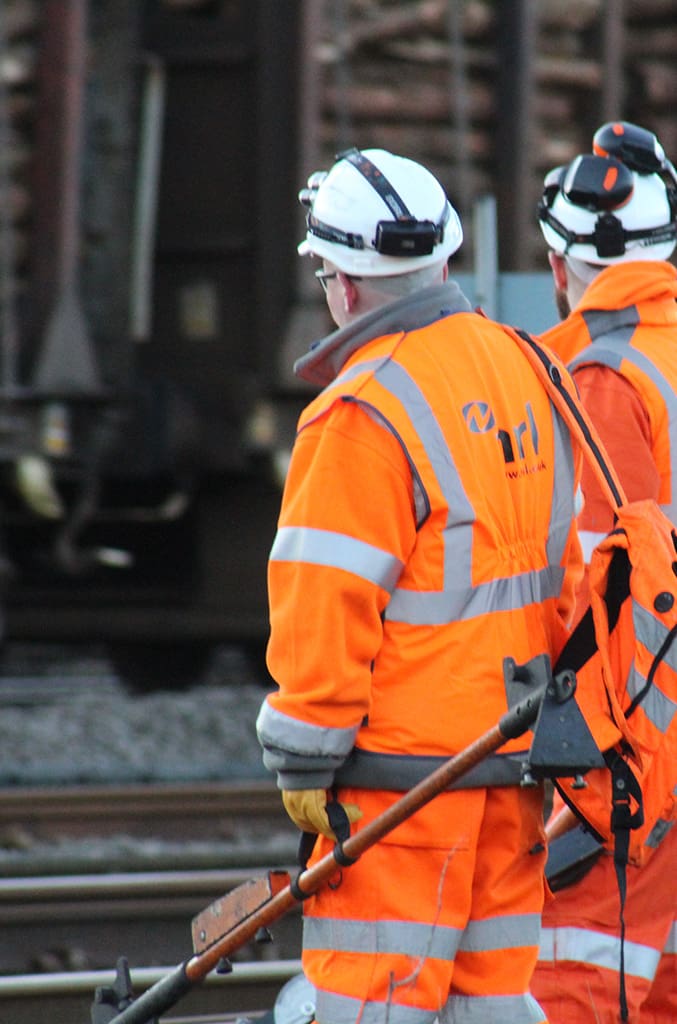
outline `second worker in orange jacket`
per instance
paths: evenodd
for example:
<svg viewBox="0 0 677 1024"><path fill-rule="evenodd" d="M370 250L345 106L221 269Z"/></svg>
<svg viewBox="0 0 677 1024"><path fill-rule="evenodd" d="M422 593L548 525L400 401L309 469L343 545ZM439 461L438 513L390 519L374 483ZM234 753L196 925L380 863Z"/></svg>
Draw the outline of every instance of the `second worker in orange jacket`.
<svg viewBox="0 0 677 1024"><path fill-rule="evenodd" d="M541 337L571 368L582 399L605 445L629 499L654 498L677 523L677 270L668 262L677 238L677 181L656 137L639 127L622 122L601 127L595 137L595 153L582 156L547 177L540 214L563 321ZM621 953L619 893L612 854L601 852L582 878L560 890L544 910L540 954L531 989L547 1011L549 1024L616 1024L620 1021L619 996ZM623 953L629 1024L673 1024L677 1019L677 889L674 878L677 832L674 825L655 839L656 849L644 867L628 866ZM583 506L578 520L586 562L597 542L613 528L613 515L592 473L585 465L582 476ZM656 725L666 732L676 708L657 691L636 712L651 715ZM580 594L580 607L586 606L584 586Z"/></svg>

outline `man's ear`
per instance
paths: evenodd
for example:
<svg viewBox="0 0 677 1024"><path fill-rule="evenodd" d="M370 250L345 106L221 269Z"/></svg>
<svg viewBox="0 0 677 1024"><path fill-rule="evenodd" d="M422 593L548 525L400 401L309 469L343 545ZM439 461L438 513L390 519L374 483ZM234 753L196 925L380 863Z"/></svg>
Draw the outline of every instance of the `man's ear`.
<svg viewBox="0 0 677 1024"><path fill-rule="evenodd" d="M568 280L566 262L563 256L551 250L548 254L548 259L552 272L555 285L558 290L566 291L568 287Z"/></svg>
<svg viewBox="0 0 677 1024"><path fill-rule="evenodd" d="M357 286L349 276L339 271L338 274L338 279L343 291L343 302L345 311L350 314L355 310L359 298Z"/></svg>

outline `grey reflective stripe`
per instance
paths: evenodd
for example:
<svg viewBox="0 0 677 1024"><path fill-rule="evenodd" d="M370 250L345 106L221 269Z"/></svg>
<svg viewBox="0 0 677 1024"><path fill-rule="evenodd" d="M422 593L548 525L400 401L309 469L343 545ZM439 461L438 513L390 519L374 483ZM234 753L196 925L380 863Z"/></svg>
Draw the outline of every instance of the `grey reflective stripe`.
<svg viewBox="0 0 677 1024"><path fill-rule="evenodd" d="M640 706L649 719L660 732L665 734L671 725L677 710L677 704L672 700L658 687L654 681L641 699ZM657 651L670 631L643 607L633 601L633 621L636 637L651 651ZM646 685L646 678L638 672L633 661L627 684L628 695L633 699L640 694ZM667 651L664 659L673 671L677 671L677 637Z"/></svg>
<svg viewBox="0 0 677 1024"><path fill-rule="evenodd" d="M571 434L564 421L551 405L553 425L554 449L554 463L555 469L550 521L546 551L550 566L558 567L562 560L571 529L571 524L574 508L572 496L574 492L574 463ZM547 594L544 596L559 596L563 579L563 571L559 576L559 588L555 594Z"/></svg>
<svg viewBox="0 0 677 1024"><path fill-rule="evenodd" d="M599 338L613 333L621 336L625 334L631 337L640 322L640 317L637 307L631 306L622 309L606 310L583 310L582 315L588 329L590 336L594 342Z"/></svg>
<svg viewBox="0 0 677 1024"><path fill-rule="evenodd" d="M677 955L677 922L674 922L671 929L666 943L663 949L664 954Z"/></svg>
<svg viewBox="0 0 677 1024"><path fill-rule="evenodd" d="M257 734L265 747L277 747L288 751L292 754L310 757L345 757L353 747L359 726L347 728L332 728L313 725L288 716L277 710L267 700L262 704L256 723Z"/></svg>
<svg viewBox="0 0 677 1024"><path fill-rule="evenodd" d="M544 569L491 581L474 587L457 588L443 592L416 592L396 589L386 610L386 619L416 625L440 625L485 614L490 611L518 609L532 603L540 603L550 597L557 597L561 591L565 571L559 566L549 566Z"/></svg>
<svg viewBox="0 0 677 1024"><path fill-rule="evenodd" d="M499 996L451 996L439 1016L440 1024L510 1024L545 1024L546 1020L545 1015L534 997L528 993L523 995Z"/></svg>
<svg viewBox="0 0 677 1024"><path fill-rule="evenodd" d="M460 951L473 953L514 949L539 945L540 927L540 914L524 914L522 915L506 915L493 917L482 921L470 921L463 933L459 947Z"/></svg>
<svg viewBox="0 0 677 1024"><path fill-rule="evenodd" d="M436 1012L390 1002L359 999L316 988L315 1020L324 1024L365 1024L432 1024L436 1017Z"/></svg>
<svg viewBox="0 0 677 1024"><path fill-rule="evenodd" d="M631 341L639 321L639 314L633 306L621 311L586 311L583 315L593 341L569 366L572 370L584 363L598 363L619 371L623 358L633 364L649 378L659 391L667 410L668 437L670 452L671 502L662 506L669 518L674 521L677 517L677 498L675 482L677 478L677 392L650 358L632 345Z"/></svg>
<svg viewBox="0 0 677 1024"><path fill-rule="evenodd" d="M554 929L542 928L539 956L539 962L560 962L565 961L581 963L618 972L620 962L621 946L619 937L587 929L575 927L559 927ZM655 975L660 957L660 951L648 946L624 939L624 965L626 974L652 981Z"/></svg>
<svg viewBox="0 0 677 1024"><path fill-rule="evenodd" d="M654 681L640 701L640 707L652 723L664 735L670 727L677 709L677 705L672 701L658 688ZM633 699L640 694L646 685L646 678L637 671L633 663L628 679L627 688L629 696Z"/></svg>
<svg viewBox="0 0 677 1024"><path fill-rule="evenodd" d="M335 783L339 786L372 790L407 791L417 784L447 761L447 757L382 753L354 748L349 757L336 772ZM525 754L489 755L450 786L452 790L496 786L519 785L522 777L522 763Z"/></svg>
<svg viewBox="0 0 677 1024"><path fill-rule="evenodd" d="M300 562L324 566L346 571L377 585L391 593L403 569L403 563L394 555L365 542L341 533L307 527L279 527L270 554L270 561Z"/></svg>
<svg viewBox="0 0 677 1024"><path fill-rule="evenodd" d="M464 489L443 432L425 396L411 376L398 364L391 361L377 369L376 378L402 405L423 446L447 505L447 521L443 534L444 558L442 594L396 589L386 610L386 619L414 624L441 624L459 617L461 609L467 604L472 593L471 575L472 527L476 517ZM455 590L454 610L443 608L441 619L430 604L454 591Z"/></svg>
<svg viewBox="0 0 677 1024"><path fill-rule="evenodd" d="M408 921L362 920L317 917L305 915L303 921L303 950L329 950L346 953L402 955L447 960L454 960L461 935L461 929Z"/></svg>
<svg viewBox="0 0 677 1024"><path fill-rule="evenodd" d="M646 840L646 845L650 848L654 849L658 847L668 834L674 825L674 822L669 821L659 818L654 825Z"/></svg>
<svg viewBox="0 0 677 1024"><path fill-rule="evenodd" d="M641 642L650 650L658 650L667 637L669 630L660 620L654 616L644 607L633 601L633 623L636 635ZM665 653L664 661L677 673L677 637Z"/></svg>

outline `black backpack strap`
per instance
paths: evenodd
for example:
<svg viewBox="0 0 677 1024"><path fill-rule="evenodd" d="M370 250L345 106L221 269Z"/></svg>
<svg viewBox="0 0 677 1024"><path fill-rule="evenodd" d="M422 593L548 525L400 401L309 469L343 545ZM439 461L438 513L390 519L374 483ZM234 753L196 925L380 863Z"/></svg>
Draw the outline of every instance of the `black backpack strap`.
<svg viewBox="0 0 677 1024"><path fill-rule="evenodd" d="M625 924L624 912L627 889L627 871L630 831L642 826L644 819L641 788L629 765L620 755L611 752L606 756L612 777L612 812L611 825L614 836L614 862L619 892L620 911L619 918L620 941L619 996L621 1016L622 1021L628 1021L628 1009L625 982L624 957ZM637 802L637 810L631 812L631 798Z"/></svg>

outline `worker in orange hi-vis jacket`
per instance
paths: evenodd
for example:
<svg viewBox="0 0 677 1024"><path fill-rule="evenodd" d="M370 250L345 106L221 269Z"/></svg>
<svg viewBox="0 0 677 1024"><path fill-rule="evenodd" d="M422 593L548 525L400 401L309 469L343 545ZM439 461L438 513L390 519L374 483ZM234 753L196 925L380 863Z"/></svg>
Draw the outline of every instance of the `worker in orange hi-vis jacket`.
<svg viewBox="0 0 677 1024"><path fill-rule="evenodd" d="M595 135L592 154L585 154L547 176L539 212L541 228L550 249L549 256L562 322L541 337L570 367L584 403L610 455L629 499L654 498L677 524L677 271L669 262L677 236L677 176L653 133L622 121L603 125ZM551 1024L616 1024L620 1019L621 945L629 1024L673 1024L677 1021L676 886L677 828L670 827L653 837L655 850L642 868L628 865L624 942L620 938L619 894L612 854L596 851L544 909L540 956L531 989L546 1011ZM584 466L579 531L586 561L595 545L613 526L612 514L591 472ZM665 730L676 709L657 692L644 710ZM550 863L561 862L564 841L576 849L575 833L565 835L551 845ZM568 813L556 801L552 826L555 831ZM581 590L579 608L585 605L585 587Z"/></svg>
<svg viewBox="0 0 677 1024"><path fill-rule="evenodd" d="M307 209L307 234L299 249L317 260L316 274L337 328L296 363L297 375L323 389L300 416L269 565L270 640L266 659L278 689L267 696L256 723L265 763L277 776L285 807L303 834L317 838L309 864L329 853L350 823L359 830L438 765L477 738L549 671L568 633L582 560L574 519L580 460L565 426L516 343L502 327L474 311L448 274L447 260L461 245L462 227L438 180L418 163L378 149L343 152L329 172L314 174L300 197ZM322 1024L362 1022L542 1024L546 1017L528 989L537 954L544 885L543 789L520 786L525 739L507 744L461 781L464 787L441 794L304 902L303 968L316 993L316 1020Z"/></svg>

